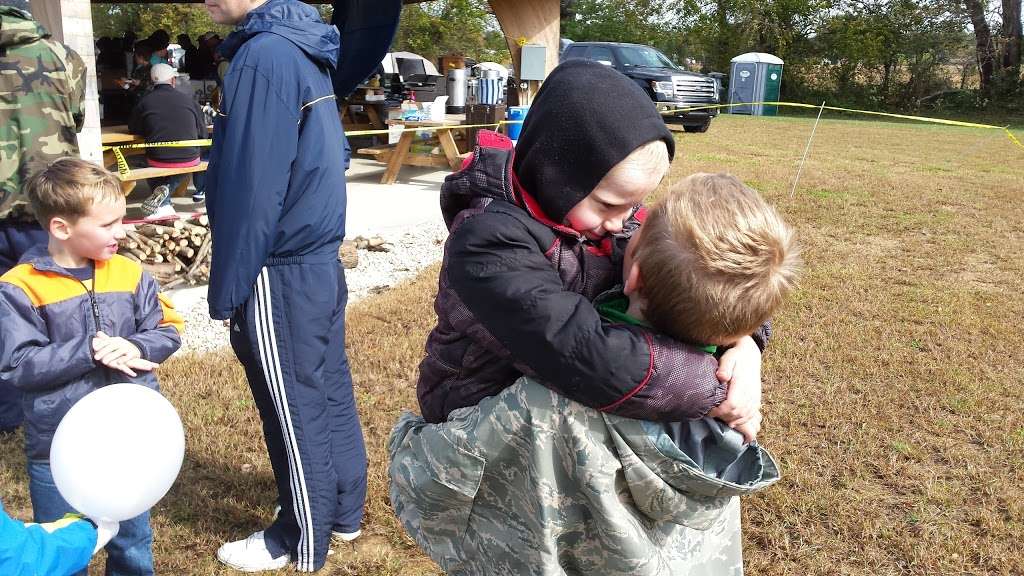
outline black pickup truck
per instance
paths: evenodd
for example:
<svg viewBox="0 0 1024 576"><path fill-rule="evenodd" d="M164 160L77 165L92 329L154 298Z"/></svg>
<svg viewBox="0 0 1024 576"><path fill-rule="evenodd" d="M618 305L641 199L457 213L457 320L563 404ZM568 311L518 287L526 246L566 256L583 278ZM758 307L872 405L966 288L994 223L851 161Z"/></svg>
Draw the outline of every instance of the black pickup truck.
<svg viewBox="0 0 1024 576"><path fill-rule="evenodd" d="M720 85L716 79L684 70L659 51L651 47L637 44L606 42L573 42L565 47L560 57L561 61L574 58L583 58L601 62L613 67L638 83L649 95L659 111L691 106L719 104ZM705 132L718 112L716 108L677 113L673 116L676 121L681 121L686 132ZM669 122L674 118L666 117Z"/></svg>

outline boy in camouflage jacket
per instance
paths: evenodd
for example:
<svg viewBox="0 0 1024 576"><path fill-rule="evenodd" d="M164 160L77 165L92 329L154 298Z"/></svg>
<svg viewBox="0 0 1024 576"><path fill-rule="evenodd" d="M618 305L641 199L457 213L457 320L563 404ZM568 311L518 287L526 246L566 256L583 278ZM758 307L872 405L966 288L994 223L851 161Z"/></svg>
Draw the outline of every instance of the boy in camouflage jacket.
<svg viewBox="0 0 1024 576"><path fill-rule="evenodd" d="M524 377L513 386L471 408L455 410L444 424L431 425L406 412L391 436L391 498L396 513L416 542L450 574L562 574L723 576L743 574L738 496L762 489L779 479L778 467L769 453L714 417L662 424L593 411ZM640 232L634 235L625 253L622 288L600 295L596 304L606 323L649 327L701 346L708 355L719 345L728 345L764 322L794 286L797 263L793 234L755 192L730 176L700 174L690 177L653 208ZM751 440L760 427L760 414L738 428Z"/></svg>

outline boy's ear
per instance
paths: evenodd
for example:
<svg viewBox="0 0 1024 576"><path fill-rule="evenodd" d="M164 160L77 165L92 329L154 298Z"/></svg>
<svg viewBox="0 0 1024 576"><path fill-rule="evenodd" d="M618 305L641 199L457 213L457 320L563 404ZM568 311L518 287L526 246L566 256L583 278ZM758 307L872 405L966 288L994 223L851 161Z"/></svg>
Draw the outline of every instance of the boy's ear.
<svg viewBox="0 0 1024 576"><path fill-rule="evenodd" d="M631 296L634 294L638 294L642 287L642 277L638 263L634 261L631 266L625 281L624 290L624 295Z"/></svg>
<svg viewBox="0 0 1024 576"><path fill-rule="evenodd" d="M71 226L69 222L63 218L59 217L55 217L50 220L48 230L51 236L63 241L68 239L71 234Z"/></svg>

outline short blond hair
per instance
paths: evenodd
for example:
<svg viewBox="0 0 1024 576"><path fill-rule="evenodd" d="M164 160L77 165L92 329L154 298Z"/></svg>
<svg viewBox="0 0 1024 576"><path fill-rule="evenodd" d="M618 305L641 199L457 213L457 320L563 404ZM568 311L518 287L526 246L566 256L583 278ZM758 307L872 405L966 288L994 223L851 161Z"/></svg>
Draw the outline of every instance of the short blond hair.
<svg viewBox="0 0 1024 576"><path fill-rule="evenodd" d="M113 202L123 197L117 177L102 167L80 159L71 157L63 157L52 162L46 167L32 175L26 183L26 192L35 216L42 227L48 231L51 219L57 217L64 218L73 223L87 214L94 204L100 202Z"/></svg>
<svg viewBox="0 0 1024 576"><path fill-rule="evenodd" d="M799 268L799 258L794 233L758 193L731 175L698 173L690 176L674 186L648 213L634 252L642 280L640 291L644 300L644 316L656 329L683 341L701 344L714 344L751 333L766 321L796 285Z"/></svg>
<svg viewBox="0 0 1024 576"><path fill-rule="evenodd" d="M617 164L606 174L605 178L612 177L632 178L635 172L654 173L662 176L669 171L671 161L668 152L668 148L665 142L661 140L654 140L638 147Z"/></svg>

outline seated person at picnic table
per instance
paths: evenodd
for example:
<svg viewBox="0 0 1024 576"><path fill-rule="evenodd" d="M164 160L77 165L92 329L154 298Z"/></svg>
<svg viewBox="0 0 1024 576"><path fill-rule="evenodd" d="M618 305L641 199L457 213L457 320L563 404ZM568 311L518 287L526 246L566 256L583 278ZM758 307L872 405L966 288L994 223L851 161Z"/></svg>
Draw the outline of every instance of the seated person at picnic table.
<svg viewBox="0 0 1024 576"><path fill-rule="evenodd" d="M151 76L154 87L133 109L129 124L130 133L144 136L147 143L195 140L208 137L204 115L191 95L176 89L176 71L168 64L157 64L152 67ZM190 177L189 171L148 180L153 193L141 204L147 220L161 219L175 216L170 195L182 181ZM181 168L197 166L200 162L200 148L196 146L180 146L176 147L146 147L146 161L150 167L163 168Z"/></svg>
<svg viewBox="0 0 1024 576"><path fill-rule="evenodd" d="M760 414L735 430L712 417L663 423L625 418L587 408L525 377L496 396L452 413L444 424L429 424L409 413L404 414L390 437L391 500L397 516L419 545L450 574L599 574L718 576L743 573L738 497L765 488L780 477L772 455L755 443L745 443L740 428L748 438L760 430ZM764 323L796 284L797 250L791 231L757 193L729 175L696 174L686 179L652 208L644 224L631 238L624 257L622 285L599 296L595 302L606 325L623 324L654 328L677 339L700 344L710 357Z"/></svg>
<svg viewBox="0 0 1024 576"><path fill-rule="evenodd" d="M739 426L755 415L760 394L760 354L770 332L768 322L724 352L720 361L699 349L637 326L604 325L590 301L619 282L622 247L639 224L640 202L658 186L669 167L676 142L640 87L616 70L587 60L570 60L556 67L537 94L513 154L511 140L484 130L478 134L479 145L463 170L448 177L441 190L441 208L449 231L435 305L438 322L428 337L416 389L421 413L428 422L443 422L452 410L473 405L511 385L523 374L534 376L557 392L585 405L625 416L669 421L703 416L718 406L717 416Z"/></svg>

